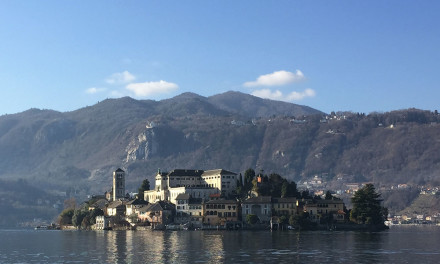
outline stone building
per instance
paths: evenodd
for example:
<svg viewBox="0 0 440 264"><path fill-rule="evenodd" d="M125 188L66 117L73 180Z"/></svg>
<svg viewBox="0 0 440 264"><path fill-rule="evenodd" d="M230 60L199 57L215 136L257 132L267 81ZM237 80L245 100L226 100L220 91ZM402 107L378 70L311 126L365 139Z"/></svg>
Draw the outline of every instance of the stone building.
<svg viewBox="0 0 440 264"><path fill-rule="evenodd" d="M155 180L155 186L154 190L144 191L144 199L149 202L162 201L169 201L175 204L177 196L182 193L188 194L194 198L200 198L207 201L210 195L218 193L226 197L234 194L236 189L236 183L237 175L238 174L221 169L204 171L202 170L194 170L176 169L169 172L164 172L158 171Z"/></svg>
<svg viewBox="0 0 440 264"><path fill-rule="evenodd" d="M112 200L115 201L119 199L123 199L125 196L125 173L122 169L118 168L117 170L113 172L113 177Z"/></svg>

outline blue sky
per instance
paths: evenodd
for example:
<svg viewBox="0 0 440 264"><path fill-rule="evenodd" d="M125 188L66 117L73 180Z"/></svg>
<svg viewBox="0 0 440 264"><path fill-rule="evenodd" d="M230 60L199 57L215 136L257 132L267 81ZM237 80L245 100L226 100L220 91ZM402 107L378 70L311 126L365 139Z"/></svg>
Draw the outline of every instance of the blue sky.
<svg viewBox="0 0 440 264"><path fill-rule="evenodd" d="M2 0L0 4L0 82L2 99L0 114L21 112L30 108L52 109L60 111L69 111L94 104L104 99L128 96L138 99L165 99L187 91L208 96L232 90L309 106L325 112L338 111L370 112L403 109L412 107L430 110L438 109L440 73L440 1L330 1L213 1L34 1Z"/></svg>

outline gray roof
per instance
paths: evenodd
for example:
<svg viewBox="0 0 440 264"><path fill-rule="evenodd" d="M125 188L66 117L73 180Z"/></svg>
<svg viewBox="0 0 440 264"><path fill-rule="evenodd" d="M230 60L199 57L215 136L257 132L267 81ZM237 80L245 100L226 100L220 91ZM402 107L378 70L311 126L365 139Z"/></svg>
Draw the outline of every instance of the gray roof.
<svg viewBox="0 0 440 264"><path fill-rule="evenodd" d="M199 170L185 169L175 169L168 173L168 176L201 176L203 174L203 170Z"/></svg>
<svg viewBox="0 0 440 264"><path fill-rule="evenodd" d="M296 203L297 199L294 197L286 197L284 198L272 198L274 204L275 203Z"/></svg>
<svg viewBox="0 0 440 264"><path fill-rule="evenodd" d="M226 174L229 175L237 175L236 173L232 172L222 169L217 169L213 170L208 170L204 172L202 176L203 176L220 175L218 174L222 175Z"/></svg>
<svg viewBox="0 0 440 264"><path fill-rule="evenodd" d="M118 200L119 201L114 201L108 204L107 208L115 208L121 206L123 206L124 205L122 201Z"/></svg>
<svg viewBox="0 0 440 264"><path fill-rule="evenodd" d="M98 200L89 207L101 208L99 209L104 209L108 203L109 202L105 199L100 199Z"/></svg>
<svg viewBox="0 0 440 264"><path fill-rule="evenodd" d="M135 200L132 200L126 203L126 205L141 205L146 204L144 205L148 204L148 202L144 200L137 199L133 199Z"/></svg>
<svg viewBox="0 0 440 264"><path fill-rule="evenodd" d="M221 199L217 200L211 200L205 203L208 204L236 204L239 202L235 200L230 200Z"/></svg>
<svg viewBox="0 0 440 264"><path fill-rule="evenodd" d="M188 200L190 199L190 195L185 193L182 193L180 194L174 199L179 200Z"/></svg>
<svg viewBox="0 0 440 264"><path fill-rule="evenodd" d="M252 204L271 203L272 199L272 197L270 196L260 196L256 197L253 197L248 199L242 202L245 204Z"/></svg>
<svg viewBox="0 0 440 264"><path fill-rule="evenodd" d="M145 207L141 208L140 211L150 212L154 212L168 210L172 210L174 209L174 205L171 204L163 201L161 201L151 204L149 204Z"/></svg>

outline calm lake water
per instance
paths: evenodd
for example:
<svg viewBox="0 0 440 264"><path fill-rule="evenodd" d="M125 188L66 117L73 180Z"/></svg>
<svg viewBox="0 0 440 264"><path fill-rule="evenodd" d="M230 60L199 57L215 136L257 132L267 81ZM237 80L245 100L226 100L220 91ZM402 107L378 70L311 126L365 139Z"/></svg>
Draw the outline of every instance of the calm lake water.
<svg viewBox="0 0 440 264"><path fill-rule="evenodd" d="M143 231L68 231L0 230L0 263L213 263L355 263L440 263L440 227L432 226L409 226L407 227L393 227L388 231L377 233L371 233L335 231L331 232L263 231L254 232L250 231Z"/></svg>

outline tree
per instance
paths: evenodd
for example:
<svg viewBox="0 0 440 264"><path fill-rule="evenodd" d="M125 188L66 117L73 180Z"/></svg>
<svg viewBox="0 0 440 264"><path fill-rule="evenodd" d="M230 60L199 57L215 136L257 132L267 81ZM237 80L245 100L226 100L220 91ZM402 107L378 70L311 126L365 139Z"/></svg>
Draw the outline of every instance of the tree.
<svg viewBox="0 0 440 264"><path fill-rule="evenodd" d="M74 209L72 208L67 208L62 211L58 217L58 223L61 225L68 225L72 224L72 218L74 213Z"/></svg>
<svg viewBox="0 0 440 264"><path fill-rule="evenodd" d="M313 227L314 223L311 222L309 218L309 213L307 212L300 212L299 214L293 215L289 218L289 224L296 227L296 228L303 229L310 229Z"/></svg>
<svg viewBox="0 0 440 264"><path fill-rule="evenodd" d="M255 175L256 175L254 170L250 168L245 171L244 182L244 186L249 186L247 185L251 186L252 180L254 179Z"/></svg>
<svg viewBox="0 0 440 264"><path fill-rule="evenodd" d="M253 214L250 214L246 215L246 222L251 225L256 224L258 221L258 216Z"/></svg>
<svg viewBox="0 0 440 264"><path fill-rule="evenodd" d="M384 226L384 222L386 218L388 213L387 209L381 206L380 194L377 193L373 184L367 184L357 191L354 195L351 200L353 205L353 208L350 213L350 220L356 223L361 224L366 224L378 226Z"/></svg>
<svg viewBox="0 0 440 264"><path fill-rule="evenodd" d="M104 215L104 211L103 210L99 208L95 208L95 209L89 212L88 215L90 219L90 224L95 224L96 222L96 217L98 216L102 216Z"/></svg>
<svg viewBox="0 0 440 264"><path fill-rule="evenodd" d="M150 183L148 179L145 179L142 183L140 188L138 190L138 199L143 200L144 200L144 191L150 190Z"/></svg>
<svg viewBox="0 0 440 264"><path fill-rule="evenodd" d="M72 218L72 224L76 227L80 227L82 223L84 218L88 215L88 212L80 209L76 210L75 210L73 215Z"/></svg>
<svg viewBox="0 0 440 264"><path fill-rule="evenodd" d="M333 197L330 191L328 190L325 195L325 200L332 200L333 198Z"/></svg>

